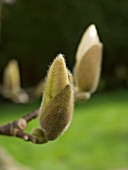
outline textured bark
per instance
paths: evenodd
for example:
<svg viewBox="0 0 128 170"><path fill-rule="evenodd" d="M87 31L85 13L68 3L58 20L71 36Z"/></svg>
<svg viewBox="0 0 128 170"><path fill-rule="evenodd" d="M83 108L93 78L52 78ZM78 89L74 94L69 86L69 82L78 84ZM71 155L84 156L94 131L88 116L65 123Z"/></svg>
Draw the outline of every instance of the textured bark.
<svg viewBox="0 0 128 170"><path fill-rule="evenodd" d="M38 143L36 144L42 143L36 136L29 134L25 133L24 131L27 126L28 123L32 120L38 116L38 109L36 110L35 111L28 114L17 120L11 122L4 125L0 126L0 135L14 136L24 140L27 141L29 141L33 143Z"/></svg>

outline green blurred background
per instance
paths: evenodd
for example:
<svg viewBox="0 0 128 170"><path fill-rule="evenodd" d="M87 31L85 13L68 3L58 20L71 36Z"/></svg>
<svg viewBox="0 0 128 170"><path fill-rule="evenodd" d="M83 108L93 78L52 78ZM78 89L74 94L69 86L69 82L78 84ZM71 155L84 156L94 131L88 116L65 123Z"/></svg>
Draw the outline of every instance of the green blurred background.
<svg viewBox="0 0 128 170"><path fill-rule="evenodd" d="M104 45L103 59L101 80L99 86L99 90L103 93L97 93L86 103L76 103L74 113L74 117L68 131L55 142L50 142L45 145L35 145L12 137L0 136L0 147L4 148L19 162L30 167L34 170L114 170L128 168L128 93L127 89L128 85L128 25L128 0L73 0L56 0L54 1L50 0L44 1L40 0L36 1L32 0L18 0L12 4L3 3L1 8L2 12L0 17L2 25L1 30L0 59L0 83L2 83L3 69L11 58L16 58L19 62L23 87L29 87L37 84L46 74L49 64L57 54L61 52L65 54L68 67L72 70L75 62L75 55L79 41L85 29L91 24L95 24L97 28L100 38ZM4 102L0 102L0 125L15 119L21 117L25 114L30 112L40 106L40 100L33 103L23 104L16 104ZM39 127L37 119L30 123L26 131L30 133L33 127ZM0 154L1 157L1 149Z"/></svg>
<svg viewBox="0 0 128 170"><path fill-rule="evenodd" d="M21 74L23 86L31 86L36 84L45 75L49 64L57 54L61 52L65 55L67 62L69 68L72 69L75 62L75 55L78 43L85 29L92 23L96 25L100 38L104 45L103 65L102 74L101 89L110 89L127 88L128 84L128 51L127 53L128 45L128 1L124 0L117 1L115 0L90 0L85 1L83 0L54 0L56 1L49 0L45 1L37 0L39 1L29 0L17 0L13 5L9 4L2 4L2 14L1 18L2 22L1 39L2 39L0 47L0 77L2 82L2 72L9 59L14 58L18 59L20 66L21 70Z"/></svg>

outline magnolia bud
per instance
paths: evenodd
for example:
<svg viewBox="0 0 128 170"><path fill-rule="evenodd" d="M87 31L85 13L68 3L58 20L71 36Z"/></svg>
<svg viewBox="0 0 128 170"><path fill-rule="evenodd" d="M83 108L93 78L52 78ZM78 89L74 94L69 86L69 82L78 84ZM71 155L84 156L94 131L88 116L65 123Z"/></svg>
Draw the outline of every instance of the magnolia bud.
<svg viewBox="0 0 128 170"><path fill-rule="evenodd" d="M40 81L37 85L34 90L34 97L37 98L41 97L42 96L42 92L44 88L44 83L45 85L44 80L43 78L41 81L40 79Z"/></svg>
<svg viewBox="0 0 128 170"><path fill-rule="evenodd" d="M73 82L71 73L70 73L66 67L65 61L62 55L60 53L53 62L48 72L48 73L44 90L43 100L41 106L39 116L40 125L44 135L45 140L47 141L56 139L57 137L63 133L70 123L72 119L74 102L73 87ZM37 136L39 136L38 133Z"/></svg>
<svg viewBox="0 0 128 170"><path fill-rule="evenodd" d="M4 89L9 91L11 94L15 94L19 92L21 83L20 80L20 74L19 70L18 63L15 59L11 59L13 60L10 60L8 64L5 68L4 72L3 81Z"/></svg>
<svg viewBox="0 0 128 170"><path fill-rule="evenodd" d="M96 29L94 25L91 25L84 34L80 42L76 55L76 63L75 67L74 72L75 79L77 92L85 92L92 93L96 90L99 80L101 70L102 52L102 44L99 40L99 38Z"/></svg>
<svg viewBox="0 0 128 170"><path fill-rule="evenodd" d="M20 73L18 63L15 59L11 59L13 60L10 60L7 66L5 67L3 79L3 89L2 93L5 98L7 98L16 103L25 103L29 101L29 97L28 95L21 87L20 77Z"/></svg>
<svg viewBox="0 0 128 170"><path fill-rule="evenodd" d="M35 137L36 135L36 139L37 138L39 143L46 143L47 141L45 138L44 134L42 130L43 129L38 128L34 128L32 129L32 133Z"/></svg>

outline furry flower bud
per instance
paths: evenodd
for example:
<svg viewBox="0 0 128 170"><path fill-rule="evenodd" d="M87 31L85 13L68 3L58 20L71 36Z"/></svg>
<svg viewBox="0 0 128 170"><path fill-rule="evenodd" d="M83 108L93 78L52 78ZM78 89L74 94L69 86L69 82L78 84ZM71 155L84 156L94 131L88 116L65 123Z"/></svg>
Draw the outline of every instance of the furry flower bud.
<svg viewBox="0 0 128 170"><path fill-rule="evenodd" d="M102 54L102 44L99 39L95 26L96 25L91 25L83 35L79 45L78 48L76 55L76 63L74 71L74 74L76 83L76 87L78 92L87 92L92 93L96 90L99 80L101 68Z"/></svg>
<svg viewBox="0 0 128 170"><path fill-rule="evenodd" d="M47 141L56 139L59 135L63 133L70 123L72 118L73 112L74 97L73 96L73 87L72 82L73 84L72 76L71 74L66 67L65 61L62 55L60 53L53 62L48 72L48 73L45 86L43 99L40 110L39 117L40 124L46 140Z"/></svg>

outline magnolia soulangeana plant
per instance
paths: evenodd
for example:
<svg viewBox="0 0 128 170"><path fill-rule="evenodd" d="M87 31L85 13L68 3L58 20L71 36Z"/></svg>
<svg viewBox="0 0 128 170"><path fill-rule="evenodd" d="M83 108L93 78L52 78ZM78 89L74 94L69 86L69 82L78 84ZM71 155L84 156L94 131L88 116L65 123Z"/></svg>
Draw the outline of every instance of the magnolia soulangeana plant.
<svg viewBox="0 0 128 170"><path fill-rule="evenodd" d="M48 72L48 73L44 90L44 95L42 103L40 108L39 119L41 129L37 128L38 129L33 129L32 133L44 143L50 140L53 140L63 133L70 123L72 118L73 112L74 100L73 87L73 83L72 76L70 72L66 67L65 61L62 55L63 54L59 54L53 62Z"/></svg>
<svg viewBox="0 0 128 170"><path fill-rule="evenodd" d="M33 130L33 134L41 140L45 142L56 139L59 135L63 133L66 128L69 124L72 118L74 101L73 98L73 87L74 89L73 83L72 76L66 67L66 65L63 56L60 54L54 61L49 70L48 75L46 79L46 85L45 85L43 101L41 105L40 112L39 120L40 120L41 129L38 128ZM77 100L87 100L90 96L90 94L94 92L97 88L100 75L101 64L102 52L102 43L100 43L98 35L95 26L91 25L84 34L81 41L76 54L76 63L74 72L76 85L75 90Z"/></svg>
<svg viewBox="0 0 128 170"><path fill-rule="evenodd" d="M78 100L83 100L83 99L87 100L90 96L90 94L94 92L97 88L100 76L101 69L102 53L102 44L99 39L95 25L90 25L83 35L79 44L76 55L76 63L75 67L74 72L76 87L76 98L80 99Z"/></svg>
<svg viewBox="0 0 128 170"><path fill-rule="evenodd" d="M43 96L41 104L39 111L37 110L22 117L21 121L15 121L9 124L0 127L0 134L4 134L21 138L27 141L30 141L34 143L45 143L49 141L54 140L60 136L66 130L70 123L72 119L74 106L74 95L76 100L78 101L82 100L86 101L90 96L96 89L99 81L101 67L102 49L102 44L99 39L95 26L91 25L84 34L80 42L76 55L76 62L74 70L74 74L75 84L73 84L73 80L72 75L66 66L64 58L62 54L59 54L55 59L51 65L45 80L45 84L43 88ZM40 128L34 128L32 131L32 135L27 134L23 131L25 128L28 122L38 116L39 119ZM23 122L24 119L24 124Z"/></svg>

